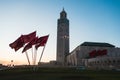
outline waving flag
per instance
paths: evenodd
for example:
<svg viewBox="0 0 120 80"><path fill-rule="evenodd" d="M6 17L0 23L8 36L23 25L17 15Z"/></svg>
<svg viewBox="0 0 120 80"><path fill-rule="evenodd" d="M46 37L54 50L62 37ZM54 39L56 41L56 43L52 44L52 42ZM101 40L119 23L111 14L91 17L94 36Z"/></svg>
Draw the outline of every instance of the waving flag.
<svg viewBox="0 0 120 80"><path fill-rule="evenodd" d="M13 42L14 43L9 44L10 47L16 51L18 50L25 45L25 43L31 42L36 36L36 31L35 31L31 33L26 35L21 35L18 39Z"/></svg>
<svg viewBox="0 0 120 80"><path fill-rule="evenodd" d="M27 43L34 39L36 36L36 31L35 31L31 33L26 35L22 35L22 39L24 40L24 43Z"/></svg>
<svg viewBox="0 0 120 80"><path fill-rule="evenodd" d="M107 50L105 49L101 51L101 56L106 55L107 55Z"/></svg>
<svg viewBox="0 0 120 80"><path fill-rule="evenodd" d="M91 58L96 57L96 52L98 51L94 50L90 52L89 55Z"/></svg>
<svg viewBox="0 0 120 80"><path fill-rule="evenodd" d="M23 48L24 43L25 44L22 38L22 34L18 39L13 42L14 43L9 44L10 47L16 51L20 49L22 46Z"/></svg>
<svg viewBox="0 0 120 80"><path fill-rule="evenodd" d="M38 39L38 37L36 37L28 43L24 48L22 52L22 53L31 48L32 46L32 45L36 44L36 43Z"/></svg>
<svg viewBox="0 0 120 80"><path fill-rule="evenodd" d="M36 44L35 47L37 49L39 49L37 48L41 46L45 46L45 45L48 39L49 35L45 35L47 36L43 36L38 39Z"/></svg>

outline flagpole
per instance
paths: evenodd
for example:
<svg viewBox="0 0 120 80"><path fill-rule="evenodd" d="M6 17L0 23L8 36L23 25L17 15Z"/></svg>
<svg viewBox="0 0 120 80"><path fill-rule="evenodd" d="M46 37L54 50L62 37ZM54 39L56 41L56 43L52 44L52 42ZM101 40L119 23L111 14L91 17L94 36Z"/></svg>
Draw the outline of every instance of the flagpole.
<svg viewBox="0 0 120 80"><path fill-rule="evenodd" d="M35 51L34 55L35 53L34 62L34 66L36 64L37 52L35 47Z"/></svg>
<svg viewBox="0 0 120 80"><path fill-rule="evenodd" d="M47 42L46 40L46 44L45 44L40 57L39 62L41 61L42 56L47 43ZM49 38L49 35L48 36ZM47 37L47 39L48 39L48 38Z"/></svg>
<svg viewBox="0 0 120 80"><path fill-rule="evenodd" d="M29 64L30 66L30 62L27 51L25 51L26 56Z"/></svg>
<svg viewBox="0 0 120 80"><path fill-rule="evenodd" d="M33 51L33 46L31 50L32 50L32 64L34 64L34 60Z"/></svg>
<svg viewBox="0 0 120 80"><path fill-rule="evenodd" d="M39 61L40 63L44 50L46 45L45 45L42 51Z"/></svg>
<svg viewBox="0 0 120 80"><path fill-rule="evenodd" d="M33 65L35 65L35 61L36 55L36 50L34 48L34 54Z"/></svg>

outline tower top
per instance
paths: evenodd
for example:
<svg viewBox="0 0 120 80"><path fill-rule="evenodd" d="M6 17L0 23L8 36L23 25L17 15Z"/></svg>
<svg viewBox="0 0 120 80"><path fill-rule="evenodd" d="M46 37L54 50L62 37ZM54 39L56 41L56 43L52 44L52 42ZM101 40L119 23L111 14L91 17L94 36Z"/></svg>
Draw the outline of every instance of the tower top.
<svg viewBox="0 0 120 80"><path fill-rule="evenodd" d="M63 19L67 17L67 13L65 11L63 6L63 9L61 13L60 14L60 18Z"/></svg>
<svg viewBox="0 0 120 80"><path fill-rule="evenodd" d="M64 12L64 8L63 6L63 10Z"/></svg>

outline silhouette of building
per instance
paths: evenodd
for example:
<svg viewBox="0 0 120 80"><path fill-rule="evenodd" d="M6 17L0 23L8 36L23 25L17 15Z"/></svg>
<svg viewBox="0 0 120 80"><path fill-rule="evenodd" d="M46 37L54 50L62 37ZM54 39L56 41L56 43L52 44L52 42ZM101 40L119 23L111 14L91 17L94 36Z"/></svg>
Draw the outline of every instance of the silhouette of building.
<svg viewBox="0 0 120 80"><path fill-rule="evenodd" d="M67 18L67 14L64 9L64 7L61 13L60 12L60 17L57 22L57 57L56 55L57 60L56 58L58 64L61 65L63 65L64 66L66 62L66 57L69 53L69 20Z"/></svg>

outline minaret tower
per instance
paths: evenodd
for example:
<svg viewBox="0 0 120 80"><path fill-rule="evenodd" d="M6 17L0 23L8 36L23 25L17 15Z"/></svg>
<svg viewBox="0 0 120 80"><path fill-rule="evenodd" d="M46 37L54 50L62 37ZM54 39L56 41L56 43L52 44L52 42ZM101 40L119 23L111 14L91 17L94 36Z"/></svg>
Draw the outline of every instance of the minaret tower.
<svg viewBox="0 0 120 80"><path fill-rule="evenodd" d="M69 53L69 20L67 18L67 14L64 9L64 7L62 11L60 14L60 19L58 19L57 24L57 60L58 64L63 65L63 67L66 63L66 57Z"/></svg>

